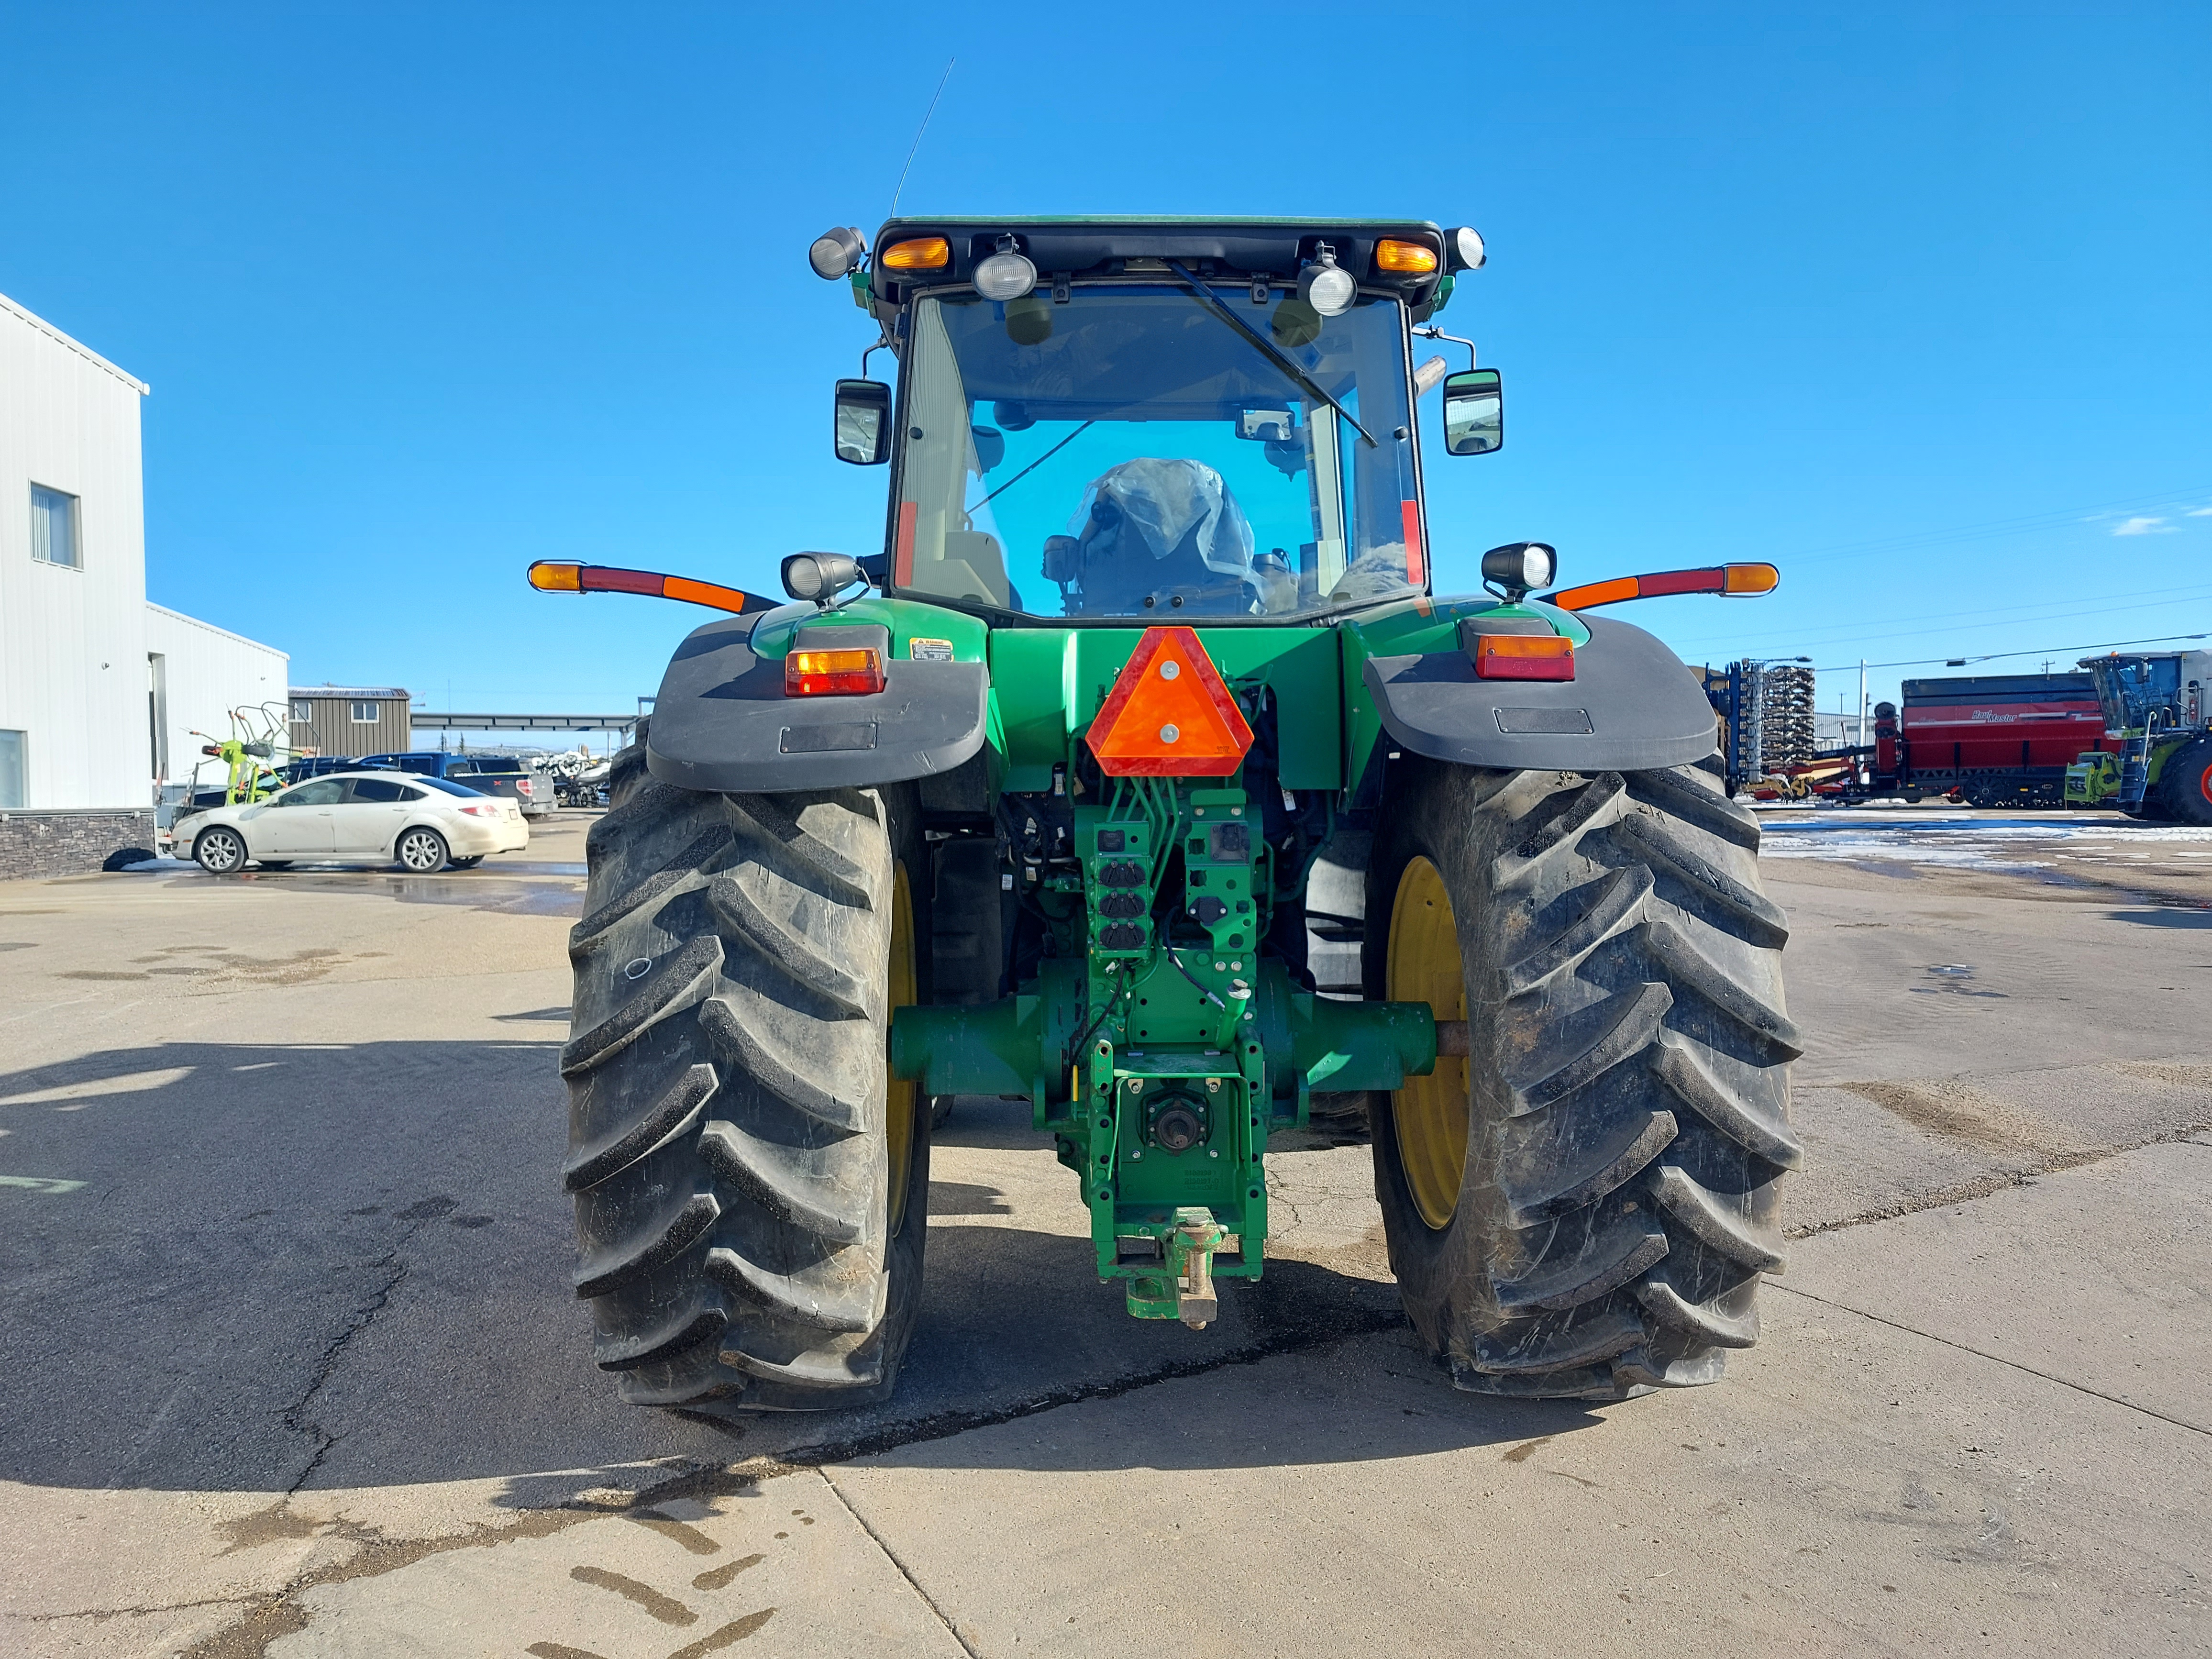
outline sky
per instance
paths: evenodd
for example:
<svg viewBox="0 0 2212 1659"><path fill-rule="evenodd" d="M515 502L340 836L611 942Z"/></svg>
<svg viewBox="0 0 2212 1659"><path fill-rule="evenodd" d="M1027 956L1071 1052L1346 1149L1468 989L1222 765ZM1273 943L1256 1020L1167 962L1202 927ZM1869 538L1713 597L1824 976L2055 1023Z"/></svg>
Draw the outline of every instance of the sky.
<svg viewBox="0 0 2212 1659"><path fill-rule="evenodd" d="M1425 459L1437 592L1472 592L1482 549L1521 538L1555 544L1565 582L1741 559L1777 562L1783 587L1762 599L1668 599L1620 610L1694 662L1811 656L1823 710L1856 706L1862 658L1877 699L1961 656L1985 672L2034 672L2108 642L2212 629L2212 6L1881 5L823 7L0 3L12 71L0 112L0 290L153 386L143 406L149 597L290 652L295 683L402 684L428 709L631 710L702 611L660 600L535 594L521 574L538 557L645 566L771 592L785 552L881 549L886 475L830 456L830 381L854 373L873 327L804 257L825 227L882 222L911 149L904 212L1407 216L1480 228L1492 254L1437 319L1504 374L1508 442L1495 456Z"/></svg>

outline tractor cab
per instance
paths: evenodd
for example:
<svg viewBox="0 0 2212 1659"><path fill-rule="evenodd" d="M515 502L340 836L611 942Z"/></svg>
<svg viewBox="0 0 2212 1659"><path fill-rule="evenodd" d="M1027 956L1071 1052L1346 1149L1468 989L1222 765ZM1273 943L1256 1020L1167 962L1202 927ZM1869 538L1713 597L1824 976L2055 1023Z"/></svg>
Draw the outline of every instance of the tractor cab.
<svg viewBox="0 0 2212 1659"><path fill-rule="evenodd" d="M2081 659L2079 666L2091 674L2109 732L2115 735L2206 724L2208 688L2212 685L2212 651L2106 655Z"/></svg>
<svg viewBox="0 0 2212 1659"><path fill-rule="evenodd" d="M1445 302L1456 269L1480 261L1480 239L1431 225L899 221L879 232L870 270L849 276L901 365L898 388L865 380L840 383L837 429L841 459L893 465L886 591L991 613L1058 621L1286 623L1427 591L1430 567L1421 498L1410 329ZM1498 388L1492 374L1446 390L1454 408L1468 453L1496 447ZM1423 386L1443 377L1440 359L1423 373Z"/></svg>

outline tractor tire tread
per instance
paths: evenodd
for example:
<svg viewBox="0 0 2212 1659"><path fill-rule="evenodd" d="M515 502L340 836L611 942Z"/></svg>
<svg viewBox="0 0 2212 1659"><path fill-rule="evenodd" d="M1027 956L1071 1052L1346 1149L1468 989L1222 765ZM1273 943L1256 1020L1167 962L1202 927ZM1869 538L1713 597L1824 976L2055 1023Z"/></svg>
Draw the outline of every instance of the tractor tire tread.
<svg viewBox="0 0 2212 1659"><path fill-rule="evenodd" d="M1456 1209L1443 1228L1431 1228L1413 1205L1389 1094L1376 1097L1375 1160L1389 1253L1407 1315L1462 1388L1503 1395L1600 1401L1717 1380L1729 1352L1756 1340L1758 1279L1782 1267L1779 1185L1804 1156L1790 1117L1787 1072L1804 1041L1785 1011L1779 967L1787 918L1758 888L1758 821L1728 799L1715 762L1642 774L1483 773L1410 757L1394 769L1369 873L1368 915L1391 915L1400 873L1414 855L1429 859L1444 881L1458 928L1471 1025L1469 1150ZM1389 940L1377 927L1364 945L1368 996L1385 995Z"/></svg>
<svg viewBox="0 0 2212 1659"><path fill-rule="evenodd" d="M838 1408L889 1395L918 1310L928 1143L919 1110L902 1207L911 1223L892 1234L887 1160L886 962L898 865L916 856L920 817L896 787L747 798L682 790L650 776L641 733L609 770L609 808L590 828L586 917L572 933L574 1034L561 1054L570 1091L570 1148L562 1177L576 1206L580 1257L574 1280L595 1325L593 1358L631 1403L713 1412Z"/></svg>

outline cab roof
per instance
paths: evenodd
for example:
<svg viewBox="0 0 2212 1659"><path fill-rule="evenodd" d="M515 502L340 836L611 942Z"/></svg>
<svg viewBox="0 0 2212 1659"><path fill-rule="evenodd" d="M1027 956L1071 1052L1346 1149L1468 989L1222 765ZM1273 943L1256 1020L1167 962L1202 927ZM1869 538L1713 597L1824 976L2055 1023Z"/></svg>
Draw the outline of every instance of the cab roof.
<svg viewBox="0 0 2212 1659"><path fill-rule="evenodd" d="M882 224L872 240L872 290L878 300L898 307L915 288L969 282L975 264L997 250L1001 239L1011 234L1045 280L1126 276L1158 268L1133 262L1175 260L1208 281L1293 280L1323 241L1363 285L1397 290L1417 312L1433 307L1449 265L1447 238L1435 222L1391 218L1346 219L1181 216L985 216L952 215L895 218ZM896 241L943 235L951 246L950 267L907 276L883 269L881 252ZM1424 242L1439 254L1437 271L1413 277L1375 270L1374 245L1384 237Z"/></svg>

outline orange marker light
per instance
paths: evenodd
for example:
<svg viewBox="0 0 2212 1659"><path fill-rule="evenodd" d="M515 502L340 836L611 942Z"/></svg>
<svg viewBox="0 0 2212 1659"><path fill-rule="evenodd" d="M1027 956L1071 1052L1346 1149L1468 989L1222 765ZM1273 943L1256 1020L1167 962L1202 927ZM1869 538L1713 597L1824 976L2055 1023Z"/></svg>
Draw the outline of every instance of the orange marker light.
<svg viewBox="0 0 2212 1659"><path fill-rule="evenodd" d="M899 270L917 270L941 269L950 264L949 241L942 236L907 240L892 245L879 256L878 264L884 268Z"/></svg>
<svg viewBox="0 0 2212 1659"><path fill-rule="evenodd" d="M1772 592L1779 584L1779 570L1769 563L1747 563L1616 578L1547 595L1546 602L1568 611L1579 611L1629 599L1692 593L1750 596Z"/></svg>
<svg viewBox="0 0 2212 1659"><path fill-rule="evenodd" d="M786 657L785 691L787 696L865 695L884 691L888 682L881 653L872 647L810 650L792 649Z"/></svg>
<svg viewBox="0 0 2212 1659"><path fill-rule="evenodd" d="M1478 678L1558 681L1571 681L1576 678L1571 641L1563 635L1478 635L1474 665Z"/></svg>
<svg viewBox="0 0 2212 1659"><path fill-rule="evenodd" d="M1396 274L1427 274L1438 270L1439 256L1434 249L1424 243L1393 239L1383 239L1377 241L1375 254L1375 267L1381 271Z"/></svg>
<svg viewBox="0 0 2212 1659"><path fill-rule="evenodd" d="M769 600L725 586L693 579L614 567L538 561L530 566L526 575L532 586L540 591L583 592L614 592L671 599L738 614L751 614L771 607Z"/></svg>
<svg viewBox="0 0 2212 1659"><path fill-rule="evenodd" d="M1117 677L1085 738L1108 776L1226 776L1237 771L1254 740L1251 729L1194 630L1184 625L1146 628L1135 652Z"/></svg>

